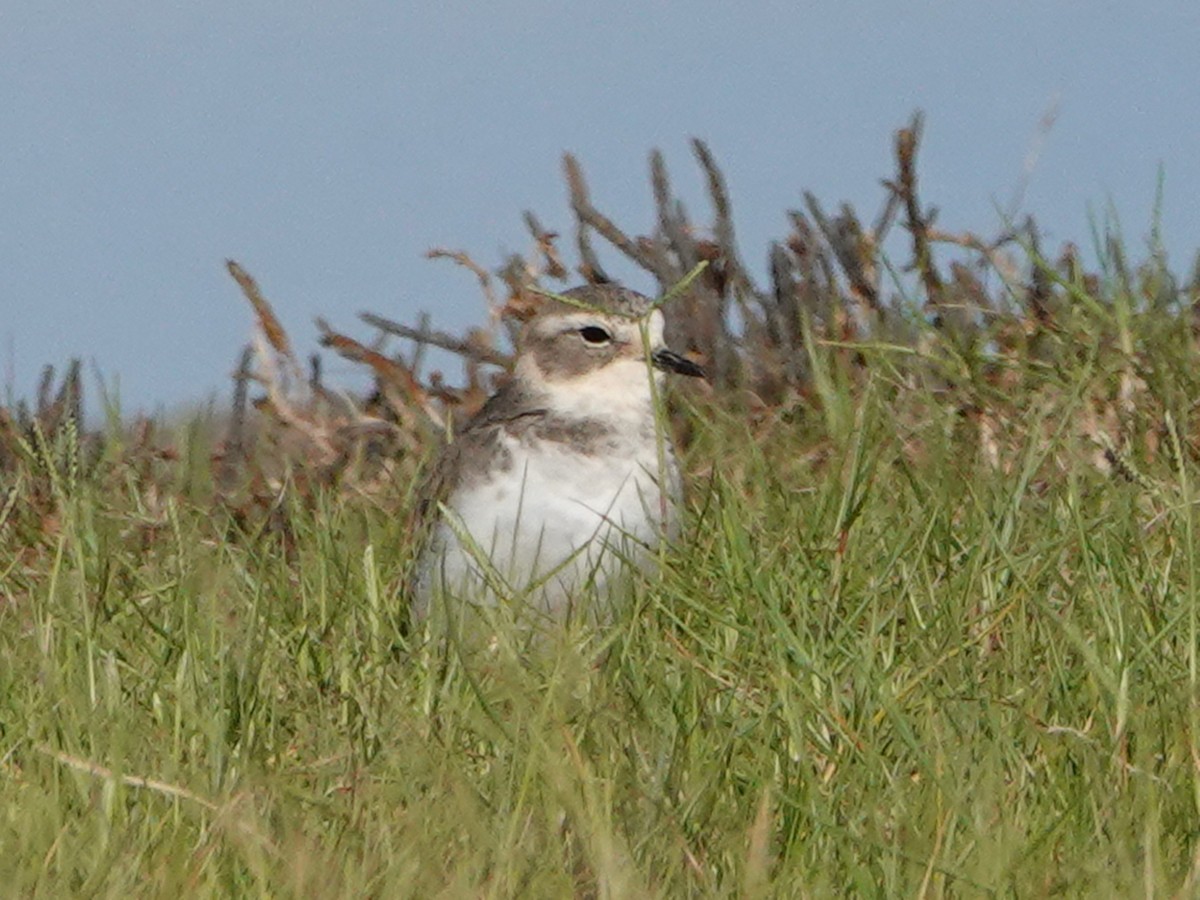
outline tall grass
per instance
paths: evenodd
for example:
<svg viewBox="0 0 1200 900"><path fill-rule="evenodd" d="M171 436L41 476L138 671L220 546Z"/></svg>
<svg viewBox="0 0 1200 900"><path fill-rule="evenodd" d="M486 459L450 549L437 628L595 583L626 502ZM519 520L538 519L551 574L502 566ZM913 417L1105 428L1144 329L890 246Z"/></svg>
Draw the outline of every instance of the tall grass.
<svg viewBox="0 0 1200 900"><path fill-rule="evenodd" d="M821 403L753 416L693 397L689 530L660 575L645 581L613 625L523 652L520 635L470 659L406 632L404 606L394 592L413 552L395 509L408 501L404 475L389 496L317 492L301 503L286 491L256 526L209 505L202 428L179 433L170 492L153 489L121 452L81 473L69 436L32 446L5 483L19 493L0 546L0 882L11 896L790 896L1191 895L1200 869L1197 683L1197 568L1190 407L1195 385L1163 317L1131 317L1131 341L1164 359L1143 396L1156 404L1160 452L1131 443L1102 467L1069 416L1122 374L1082 351L1077 368L1056 373L1055 401L1028 406L1018 439L989 454L972 422L930 388L897 393L883 374L852 390L836 374L841 347L815 348L811 364L828 374ZM32 486L46 490L32 531Z"/></svg>
<svg viewBox="0 0 1200 900"><path fill-rule="evenodd" d="M106 434L83 433L78 366L58 386L49 371L34 406L0 407L0 893L16 896L528 897L827 896L1194 896L1200 889L1200 694L1198 690L1197 419L1200 276L1183 285L1168 272L1155 231L1148 263L1131 267L1118 237L1098 236L1099 273L1085 273L1073 248L1047 264L1031 225L991 242L938 230L916 193L917 121L896 135L897 174L873 228L846 207L829 216L811 195L771 254L770 286L759 289L738 258L725 183L706 144L694 144L713 202L712 240L698 238L657 154L650 161L659 226L652 239L631 238L593 205L577 161L566 162L584 277L603 275L590 238L596 234L666 285L711 264L666 313L675 340L715 369L715 386L670 397L690 473L686 535L606 627L566 629L549 641L505 633L489 652L465 652L410 629L402 586L415 549L405 523L419 464L431 441L422 417L453 419L484 401L487 369L512 362L499 333L455 337L366 315L370 326L421 345L405 358L322 327L326 346L373 369L377 396L358 406L305 374L255 281L231 263L264 336L242 359L230 421L199 416L175 430L110 414ZM527 215L539 259L518 259L503 271L515 316L534 281L567 279L551 233ZM427 344L468 359L467 386L459 391L419 372ZM901 216L912 243L912 274L893 269L878 248ZM940 269L932 251L950 243L972 260ZM251 413L247 386L257 378L268 392ZM488 272L454 253L478 275L495 314Z"/></svg>

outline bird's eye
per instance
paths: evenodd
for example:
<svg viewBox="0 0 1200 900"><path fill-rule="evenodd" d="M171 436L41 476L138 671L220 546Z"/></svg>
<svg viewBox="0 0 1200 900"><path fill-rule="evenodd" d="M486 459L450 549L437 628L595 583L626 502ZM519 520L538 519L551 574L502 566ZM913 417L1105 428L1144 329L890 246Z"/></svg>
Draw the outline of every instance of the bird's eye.
<svg viewBox="0 0 1200 900"><path fill-rule="evenodd" d="M600 346L611 342L611 336L607 330L597 326L586 326L578 330L585 343L595 346Z"/></svg>

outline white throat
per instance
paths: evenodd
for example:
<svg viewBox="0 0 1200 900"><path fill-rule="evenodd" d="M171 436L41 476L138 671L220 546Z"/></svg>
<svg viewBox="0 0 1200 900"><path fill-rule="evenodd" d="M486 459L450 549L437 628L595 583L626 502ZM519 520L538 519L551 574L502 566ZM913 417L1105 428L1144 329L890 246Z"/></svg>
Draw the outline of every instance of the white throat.
<svg viewBox="0 0 1200 900"><path fill-rule="evenodd" d="M553 414L569 419L600 419L621 428L642 428L653 423L653 394L662 390L662 373L655 371L643 360L617 359L600 368L575 377L561 380L546 379L541 372L524 372L518 367L518 377L526 377L529 385ZM655 383L652 391L651 378Z"/></svg>

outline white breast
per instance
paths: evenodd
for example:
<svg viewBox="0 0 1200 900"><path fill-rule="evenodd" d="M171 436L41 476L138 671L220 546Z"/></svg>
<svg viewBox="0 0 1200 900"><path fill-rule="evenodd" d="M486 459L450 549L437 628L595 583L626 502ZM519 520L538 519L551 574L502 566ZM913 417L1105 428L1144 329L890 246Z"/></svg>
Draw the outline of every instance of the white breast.
<svg viewBox="0 0 1200 900"><path fill-rule="evenodd" d="M485 585L484 566L490 566L515 596L524 596L547 612L562 616L580 599L606 596L624 564L646 565L663 536L674 533L679 491L679 477L671 447L643 430L636 439L622 443L617 452L591 456L574 452L569 444L506 435L503 439L512 464L450 495L447 504L475 546L464 546L449 523L439 522L420 586L418 606L426 609L434 591L486 603L495 603L496 593Z"/></svg>

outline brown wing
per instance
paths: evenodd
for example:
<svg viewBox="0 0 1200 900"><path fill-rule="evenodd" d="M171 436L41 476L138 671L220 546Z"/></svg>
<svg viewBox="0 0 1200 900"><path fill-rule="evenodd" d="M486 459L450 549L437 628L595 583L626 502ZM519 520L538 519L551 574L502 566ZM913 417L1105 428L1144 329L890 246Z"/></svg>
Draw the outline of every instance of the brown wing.
<svg viewBox="0 0 1200 900"><path fill-rule="evenodd" d="M502 440L503 435L524 431L544 418L547 410L531 406L528 397L512 382L508 382L472 417L450 442L444 445L426 470L410 515L408 534L418 548L401 588L411 609L418 595L417 586L422 559L429 546L438 517L438 504L447 501L455 488L501 462L500 456L508 452Z"/></svg>
<svg viewBox="0 0 1200 900"><path fill-rule="evenodd" d="M474 475L489 470L506 451L501 439L504 434L527 430L547 415L546 409L530 407L528 396L511 380L499 389L448 443L443 446L426 471L414 504L409 533L421 543L428 539L429 530L436 519L438 504L447 500L454 488L468 480Z"/></svg>

